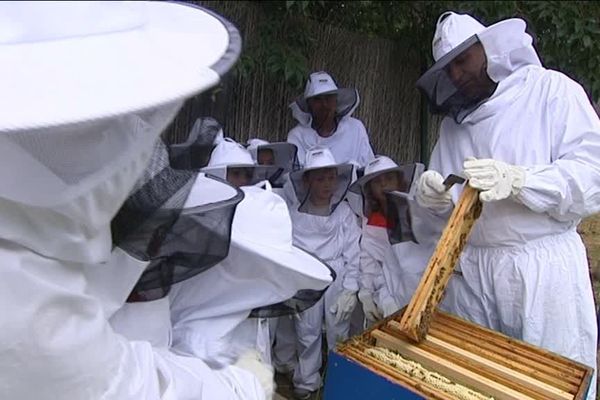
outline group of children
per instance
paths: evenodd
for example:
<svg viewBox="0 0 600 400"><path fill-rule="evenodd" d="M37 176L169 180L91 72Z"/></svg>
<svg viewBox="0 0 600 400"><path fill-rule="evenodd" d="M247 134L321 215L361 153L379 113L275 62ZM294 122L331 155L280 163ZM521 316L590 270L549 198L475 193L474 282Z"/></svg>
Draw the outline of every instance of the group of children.
<svg viewBox="0 0 600 400"><path fill-rule="evenodd" d="M208 174L224 179L234 186L240 187L265 183L286 202L291 219L294 245L324 261L335 272L335 279L316 304L301 312L272 319L269 324L258 318L258 325L264 329L257 332L261 346L262 359L273 363L277 371L292 375L295 398L308 398L321 386L322 338L324 333L328 350L382 317L390 315L405 305L410 299L432 250L431 246L419 244L411 229L411 217L407 207L414 197L414 184L424 169L420 163L400 166L386 156L376 156L361 170L351 163L338 163L327 147L317 147L306 152L304 160L297 160L296 145L284 142L270 143L260 139L250 139L245 147L229 138L218 138L207 166L201 170ZM353 194L360 202L349 199Z"/></svg>
<svg viewBox="0 0 600 400"><path fill-rule="evenodd" d="M309 399L322 383L323 349L333 350L336 344L406 305L418 283L432 248L419 242L412 230L410 204L414 198L414 184L424 169L421 164L399 165L386 156L376 156L362 169L351 163L339 163L327 147L316 147L307 151L304 160L298 160L296 145L286 142L272 143L252 138L245 146L223 136L222 130L214 130L210 119L199 119L185 145L168 146L159 140L149 165L113 222L114 264L144 271L127 303L111 317L112 328L132 340L144 339L159 347L167 347L176 353L200 358L212 368L222 370L252 360L259 366L252 371L267 394L273 391L273 370L286 374L292 379L295 399ZM296 254L273 267L264 256L281 248L276 242L286 236L284 218L289 221L290 241L307 259L320 261L321 272L310 271L310 263ZM296 263L301 276L280 272ZM199 158L204 153L205 165L189 165ZM256 255L262 241L266 248L262 258ZM279 219L273 219L274 208L280 211ZM307 276L314 281L306 284ZM260 202L255 198L267 196Z"/></svg>

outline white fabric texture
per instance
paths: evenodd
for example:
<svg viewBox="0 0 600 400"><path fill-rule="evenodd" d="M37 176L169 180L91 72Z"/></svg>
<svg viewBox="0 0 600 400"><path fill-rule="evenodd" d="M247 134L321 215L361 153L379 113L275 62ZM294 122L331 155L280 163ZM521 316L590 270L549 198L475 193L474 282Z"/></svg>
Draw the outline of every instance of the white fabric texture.
<svg viewBox="0 0 600 400"><path fill-rule="evenodd" d="M110 257L112 243L109 224L148 162L155 141L179 110L184 98L218 82L219 75L207 67L217 63L227 49L228 35L224 22L201 10L171 3L108 4L97 2L8 2L0 4L2 24L0 51L4 110L0 123L0 150L2 162L0 212L3 222L0 232L0 304L0 321L5 328L0 334L0 399L120 399L185 399L218 398L236 399L235 392L225 386L220 374L212 373L201 360L185 359L155 351L148 342L127 340L113 331L106 318L127 292L125 282L132 288L141 271L138 265L123 274L114 274L114 268L104 268ZM119 288L103 288L88 280L103 274L108 273ZM179 45L189 47L193 43L205 50L192 57L177 55ZM251 399L254 377L242 371L237 380L247 379L240 388ZM167 83L147 78L172 74L178 77ZM174 372L177 365L189 365L190 376ZM166 57L160 49L172 51L175 57ZM118 8L133 8L134 13L120 12ZM108 285L112 280L105 276L99 280ZM131 25L126 21L131 17L138 22ZM39 110L31 113L24 104Z"/></svg>
<svg viewBox="0 0 600 400"><path fill-rule="evenodd" d="M384 319L393 314L401 308L391 297L384 302L383 302L381 307L382 309Z"/></svg>
<svg viewBox="0 0 600 400"><path fill-rule="evenodd" d="M377 292L376 282L381 279L383 273L382 264L386 251L390 247L386 228L367 224L367 219L363 220L362 233L360 240L360 276L359 285L361 289L365 289L373 292Z"/></svg>
<svg viewBox="0 0 600 400"><path fill-rule="evenodd" d="M423 173L418 181L416 195L416 199L420 206L442 215L452 208L452 197L449 191L447 191L443 184L444 178L437 171L429 170Z"/></svg>
<svg viewBox="0 0 600 400"><path fill-rule="evenodd" d="M373 291L373 298L380 313L386 317L408 304L419 282L435 246L435 241L418 239L424 243L420 244L412 242L403 242L390 246L387 236L386 228L364 224L362 229L360 265L361 271L360 287Z"/></svg>
<svg viewBox="0 0 600 400"><path fill-rule="evenodd" d="M436 62L454 48L472 36L482 31L486 28L471 16L464 14L457 14L453 12L444 12L438 19L432 43L432 49L433 57Z"/></svg>
<svg viewBox="0 0 600 400"><path fill-rule="evenodd" d="M163 348L168 349L171 344L171 327L169 301L168 297L164 297L156 300L149 301L126 303L110 318L109 322L114 331L122 335L131 341L146 341L156 348Z"/></svg>
<svg viewBox="0 0 600 400"><path fill-rule="evenodd" d="M20 243L44 256L84 263L98 263L107 261L111 250L110 221L128 195L130 189L147 164L157 137L175 115L182 103L178 103L145 113L90 123L36 131L36 139L27 144L17 137L31 135L27 132L17 135L0 134L0 152L3 162L11 167L1 169L0 179L5 189L13 192L4 196L1 188L3 222L0 226L0 237ZM74 131L79 132L78 146L70 147L74 154L59 156L64 150L53 152L54 146L70 140ZM65 158L76 158L76 179L57 172L66 167L63 163ZM106 154L95 158L85 152L113 152L115 141L121 146L113 163ZM97 136L102 144L93 148ZM32 161L34 155L45 162ZM27 197L26 202L20 202L20 195ZM15 171L19 171L20 179L16 179ZM48 194L48 203L42 200ZM116 139L125 135L126 140ZM43 185L38 179L47 180ZM9 189L19 185L15 191Z"/></svg>
<svg viewBox="0 0 600 400"><path fill-rule="evenodd" d="M204 360L212 366L219 367L230 364L248 347L258 347L261 352L267 353L269 338L258 336L256 325L250 333L241 326L253 309L279 303L293 297L301 289L324 290L331 281L330 271L317 259L292 245L292 225L287 207L283 199L268 190L257 187L244 187L245 199L237 206L233 221L231 243L228 256L216 266L192 278L174 285L169 293L173 328L173 347L178 353L194 355Z"/></svg>
<svg viewBox="0 0 600 400"><path fill-rule="evenodd" d="M0 334L0 345L4 361L1 366L1 398L64 398L97 399L115 392L117 397L125 391L134 390L124 375L125 370L135 373L156 375L156 371L136 370L136 354L127 341L112 332L104 313L122 299L128 288L90 290L94 285L87 281L88 277L107 272L114 272L109 268L103 269L103 263L110 259L111 242L109 225L111 220L146 164L156 138L178 109L172 105L153 115L163 115L147 125L139 115L89 126L111 126L110 132L114 135L132 128L130 121L139 118L139 129L134 134L146 134L146 140L129 149L128 159L109 167L105 172L105 180L100 182L93 178L81 181L71 194L76 193L76 197L47 209L10 201L4 198L0 199L0 211L4 222L0 229L3 279L0 297L4 307L2 324L11 327ZM142 270L136 266L134 270L123 274L131 289ZM83 136L92 136L101 133L90 129ZM53 128L48 128L44 135L52 136ZM99 270L89 275L91 267ZM105 296L93 297L101 291ZM155 385L149 377L147 385ZM39 385L30 385L35 380Z"/></svg>
<svg viewBox="0 0 600 400"><path fill-rule="evenodd" d="M293 235L294 245L315 255L328 264L334 260L343 259L343 269L337 272L336 281L341 281L344 289L358 292L359 263L358 259L360 230L356 216L345 202L342 202L330 216L324 217L299 212L290 206L290 213L293 223Z"/></svg>
<svg viewBox="0 0 600 400"><path fill-rule="evenodd" d="M255 350L249 350L242 354L235 364L236 367L249 371L258 379L264 391L265 399L272 399L275 390L274 373L273 367L263 361L259 352Z"/></svg>
<svg viewBox="0 0 600 400"><path fill-rule="evenodd" d="M86 280L86 293L91 296L97 298L101 303L105 317L108 319L121 308L130 294L132 289L137 282L147 266L148 262L140 261L132 257L118 247L115 247L110 256L109 260L100 266L96 265L85 265L84 269L84 273ZM119 279L115 280L116 275Z"/></svg>
<svg viewBox="0 0 600 400"><path fill-rule="evenodd" d="M331 215L326 217L312 215L296 211L298 206L289 206L293 224L294 244L316 255L334 269L337 275L332 285L328 288L319 302L307 310L296 316L295 325L298 342L298 364L295 370L293 380L295 388L315 390L320 386L321 380L319 373L321 362L321 342L323 319L327 336L328 349L333 349L338 341L347 339L351 320L336 321L335 314L330 311L344 291L356 292L358 288L358 279L359 267L358 263L360 230L357 219L346 202L342 202Z"/></svg>
<svg viewBox="0 0 600 400"><path fill-rule="evenodd" d="M431 242L427 244L419 244L412 242L402 242L389 247L384 257L383 268L383 278L381 282L375 282L378 289L376 299L386 317L409 303L421 279L430 257L435 247L435 242Z"/></svg>
<svg viewBox="0 0 600 400"><path fill-rule="evenodd" d="M444 175L461 170L465 159L472 157L496 160L526 168L525 183L517 195L507 199L485 204L481 215L474 227L458 267L463 275L452 278L447 297L456 303L449 310L464 317L574 359L595 368L597 333L594 304L584 248L575 230L581 218L600 211L600 122L580 85L559 72L543 69L532 61L527 67L513 61L538 59L533 48L518 43L513 51L504 47L499 55L482 39L488 60L488 70L502 67L508 76L501 80L494 94L459 124L446 117L440 126L440 137L431 157L430 168ZM588 398L595 396L595 385L593 381ZM458 199L459 189L451 190L454 201Z"/></svg>
<svg viewBox="0 0 600 400"><path fill-rule="evenodd" d="M227 52L239 53L239 38L236 44L238 49L231 49L232 36L223 22L201 9L171 2L49 2L14 2L0 3L0 41L2 48L0 67L0 82L4 95L0 100L4 111L0 117L0 131L33 130L37 128L117 116L163 105L167 102L180 101L218 83L222 72L211 69L223 58L236 56ZM197 49L192 54L186 54L189 48ZM37 110L34 114L27 109Z"/></svg>
<svg viewBox="0 0 600 400"><path fill-rule="evenodd" d="M524 184L525 174L524 167L509 165L501 161L489 159L476 159L470 156L463 164L465 176L469 179L469 185L474 188L480 190L479 197L481 201L486 202L502 200L518 194Z"/></svg>
<svg viewBox="0 0 600 400"><path fill-rule="evenodd" d="M310 74L309 78L306 84L304 94L304 98L306 99L322 94L331 94L337 92L338 88L332 77L326 72L321 71Z"/></svg>

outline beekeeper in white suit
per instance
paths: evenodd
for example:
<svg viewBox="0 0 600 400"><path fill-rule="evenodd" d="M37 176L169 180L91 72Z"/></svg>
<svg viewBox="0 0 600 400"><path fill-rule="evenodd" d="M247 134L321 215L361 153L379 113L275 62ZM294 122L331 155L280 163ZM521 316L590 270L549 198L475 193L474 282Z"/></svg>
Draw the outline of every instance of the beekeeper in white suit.
<svg viewBox="0 0 600 400"><path fill-rule="evenodd" d="M433 53L436 63L419 80L417 85L427 96L433 110L447 115L440 126L440 136L432 154L429 169L420 180L418 198L422 207L429 210L430 220L440 229L459 195L459 187L445 192L441 181L446 174L464 172L471 186L481 191L480 198L484 203L482 215L476 223L457 267L463 275L453 277L447 295L454 300L450 310L475 322L574 359L595 368L597 327L585 248L575 229L581 218L600 211L600 122L581 86L560 72L544 69L532 45L532 39L525 31L526 23L519 19L508 19L486 27L471 17L448 12L439 18L433 41ZM595 398L595 383L592 382L588 398Z"/></svg>
<svg viewBox="0 0 600 400"><path fill-rule="evenodd" d="M2 205L0 301L2 305L0 343L0 397L10 399L176 399L166 383L190 379L188 398L236 398L234 392L226 389L221 376L198 359L177 356L154 349L148 341L129 341L111 330L104 309L118 296L113 285L128 293L138 279L141 268L93 281L90 276L101 276L111 255L110 222L148 161L155 141L180 108L184 99L215 85L240 54L239 34L230 24L199 8L168 2L8 2L0 4L0 84L2 88L0 126L2 170L0 174L0 201Z"/></svg>
<svg viewBox="0 0 600 400"><path fill-rule="evenodd" d="M190 278L213 267L228 254L231 223L236 206L243 198L242 193L223 182L189 170L174 170L169 167L169 158L165 146L160 143L155 149L150 165L136 185L136 189L127 200L111 224L113 232L113 243L117 245L110 264L119 269L132 268L139 264L138 259L150 260L125 304L109 320L114 330L131 340L141 340L151 342L152 346L166 352L171 347L172 335L169 299L167 295L172 285ZM273 393L273 376L271 368L257 358L253 352L248 351L235 357L236 365L224 366L218 370L224 392L228 390L240 399L256 399L271 398ZM181 381L175 381L172 387L178 398L186 398L180 393L195 381L182 386ZM129 258L119 256L121 248L131 254ZM213 396L218 397L224 394L214 392ZM165 225L169 227L167 231L162 230Z"/></svg>
<svg viewBox="0 0 600 400"><path fill-rule="evenodd" d="M120 232L122 224L135 224L135 211L144 211L151 215L161 215L163 219L151 217L141 223L142 227L133 230L135 239L130 240L126 235L112 235L125 250L116 247L107 266L115 276L122 276L122 270L144 271L125 303L115 311L109 307L104 308L114 331L133 341L149 342L156 352L168 355L167 364L174 372L171 379L162 383L165 392L173 394L162 398L182 399L186 398L195 399L199 395L195 389L203 382L188 371L201 360L195 360L184 368L172 368L178 359L194 360L176 356L171 351L172 338L171 315L168 294L172 284L187 279L214 266L217 259L225 258L229 229L227 220L231 220L236 204L242 199L241 193L224 183L200 174L182 174L178 171L162 171L154 177L158 184L144 185L130 197L113 222L112 227ZM213 372L220 384L219 391L213 390L208 394L211 398L252 399L270 399L273 392L272 373L269 367L257 359L253 353L247 351L236 359L236 365L230 365ZM161 243L153 242L154 234L169 217L163 211L178 211L170 231L164 235ZM136 256L160 245L160 253L146 254L153 262L142 262ZM153 204L160 195L157 190L172 196L163 205ZM130 199L135 199L144 209L128 208ZM184 185L177 189L178 185L168 186L170 182L183 182ZM179 262L170 262L173 254ZM120 305L124 301L122 292ZM151 208L158 205L157 211Z"/></svg>
<svg viewBox="0 0 600 400"><path fill-rule="evenodd" d="M388 316L407 304L404 300L412 295L408 279L416 275L417 283L421 276L416 271L423 271L431 251L430 247L425 248L409 238L401 238L390 240L390 234L394 228L400 228L399 216L404 220L408 219L406 213L399 214L387 198L392 193L403 193L407 202L414 197L417 182L424 169L423 164L408 164L400 166L387 156L378 155L366 165L364 175L350 186L350 190L363 197L363 212L362 234L360 242L360 271L359 284L360 288L358 296L361 302L368 324L372 324L383 316Z"/></svg>
<svg viewBox="0 0 600 400"><path fill-rule="evenodd" d="M298 98L289 106L295 119L299 122L288 134L287 141L297 146L298 150L298 158L303 164L309 150L316 147L328 148L338 163L346 163L351 162L363 167L374 156L364 124L359 120L351 116L360 103L357 89L339 88L331 76L326 72L312 72L307 81L304 94Z"/></svg>
<svg viewBox="0 0 600 400"><path fill-rule="evenodd" d="M207 166L201 169L202 172L226 180L236 187L249 186L265 180L276 179L282 173L282 169L274 165L258 165L252 157L249 151L240 144L229 138L218 140L216 145L212 152Z"/></svg>
<svg viewBox="0 0 600 400"><path fill-rule="evenodd" d="M337 163L330 151L324 147L308 151L303 169L290 173L290 180L294 189L295 197L289 205L293 226L294 245L314 254L326 262L335 270L337 277L318 304L297 316L295 324L298 341L298 364L293 375L294 393L297 398L307 398L320 387L321 379L319 372L322 358L321 349L322 328L325 324L328 350L334 349L337 343L348 338L350 326L350 317L358 302L359 248L360 228L357 219L344 198L352 180L353 165L348 163Z"/></svg>
<svg viewBox="0 0 600 400"><path fill-rule="evenodd" d="M333 279L330 269L315 257L292 245L292 225L285 201L270 190L256 187L243 187L245 198L237 207L233 220L231 242L228 256L216 266L192 278L173 286L170 293L173 328L173 347L178 353L196 356L206 361L216 369L232 364L238 357L249 349L256 349L262 355L271 351L269 339L257 342L256 318L247 318L253 316L282 315L281 311L300 312L316 303ZM296 292L303 290L302 298L295 298ZM262 362L267 363L263 355Z"/></svg>

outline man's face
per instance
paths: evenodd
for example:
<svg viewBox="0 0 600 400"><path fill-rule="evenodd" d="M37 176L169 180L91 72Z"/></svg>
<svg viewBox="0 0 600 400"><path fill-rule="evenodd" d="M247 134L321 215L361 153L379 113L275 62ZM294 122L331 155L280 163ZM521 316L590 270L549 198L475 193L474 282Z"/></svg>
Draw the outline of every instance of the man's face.
<svg viewBox="0 0 600 400"><path fill-rule="evenodd" d="M275 161L274 154L272 149L267 148L265 149L259 149L257 153L257 163L260 165L274 165Z"/></svg>
<svg viewBox="0 0 600 400"><path fill-rule="evenodd" d="M309 98L307 102L309 109L314 120L319 123L334 118L337 106L337 94L329 94L327 95L320 95Z"/></svg>
<svg viewBox="0 0 600 400"><path fill-rule="evenodd" d="M337 182L337 172L336 168L322 168L306 172L304 176L305 185L308 185L310 192L311 200L319 202L329 202L336 188Z"/></svg>
<svg viewBox="0 0 600 400"><path fill-rule="evenodd" d="M250 184L252 178L253 172L252 168L236 167L231 168L227 168L227 173L226 180L232 185L238 188L244 186L246 186Z"/></svg>
<svg viewBox="0 0 600 400"><path fill-rule="evenodd" d="M483 46L479 43L476 43L468 48L452 60L446 68L449 77L461 93L474 100L479 100L489 96L495 84L487 74L487 60Z"/></svg>

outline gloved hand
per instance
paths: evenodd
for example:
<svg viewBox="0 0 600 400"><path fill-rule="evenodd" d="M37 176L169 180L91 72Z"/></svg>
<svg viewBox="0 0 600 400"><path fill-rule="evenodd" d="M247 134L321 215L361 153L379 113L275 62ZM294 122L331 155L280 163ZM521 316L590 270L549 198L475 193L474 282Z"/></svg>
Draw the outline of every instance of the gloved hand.
<svg viewBox="0 0 600 400"><path fill-rule="evenodd" d="M362 303L363 311L367 320L369 324L378 320L381 319L382 315L375 303L373 299L373 292L363 289L358 292L358 297L361 303Z"/></svg>
<svg viewBox="0 0 600 400"><path fill-rule="evenodd" d="M444 178L437 171L429 170L422 174L418 182L416 194L417 203L421 206L439 214L443 214L452 208L452 201L450 192L446 190L443 184Z"/></svg>
<svg viewBox="0 0 600 400"><path fill-rule="evenodd" d="M389 299L382 304L383 313L384 317L387 317L391 315L400 309L400 308L393 299Z"/></svg>
<svg viewBox="0 0 600 400"><path fill-rule="evenodd" d="M249 349L244 353L243 353L234 365L251 373L257 378L265 392L265 399L272 399L275 390L274 371L272 366L262 362L259 352L254 349Z"/></svg>
<svg viewBox="0 0 600 400"><path fill-rule="evenodd" d="M479 197L481 201L488 202L501 200L518 194L525 183L525 170L523 167L510 165L504 162L491 159L478 159L470 157L466 159L463 166L465 175L469 180L470 186L481 191Z"/></svg>
<svg viewBox="0 0 600 400"><path fill-rule="evenodd" d="M329 311L335 314L335 322L338 323L349 319L358 301L355 291L344 289L338 298L335 304L331 307Z"/></svg>

